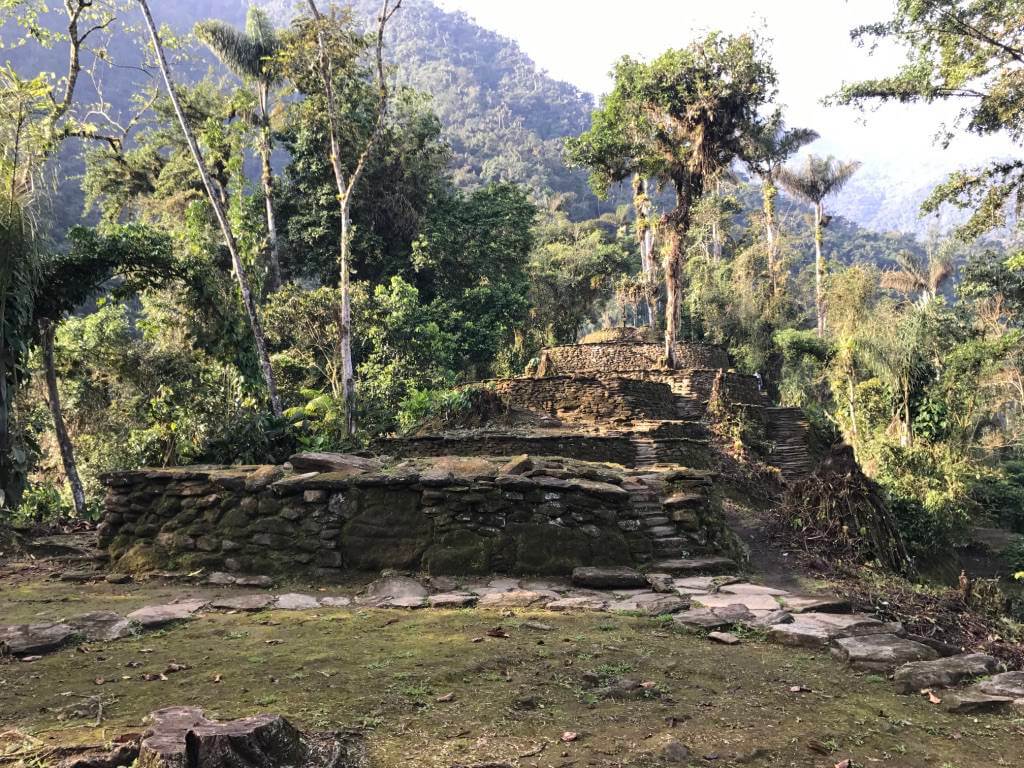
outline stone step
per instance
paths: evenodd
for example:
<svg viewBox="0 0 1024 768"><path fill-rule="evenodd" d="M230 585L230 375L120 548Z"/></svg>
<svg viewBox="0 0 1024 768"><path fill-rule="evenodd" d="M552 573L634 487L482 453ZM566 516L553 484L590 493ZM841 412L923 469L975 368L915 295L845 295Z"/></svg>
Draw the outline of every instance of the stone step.
<svg viewBox="0 0 1024 768"><path fill-rule="evenodd" d="M655 562L650 568L651 572L666 573L674 575L722 575L734 573L737 569L736 561L723 556L709 556L711 557L670 559Z"/></svg>
<svg viewBox="0 0 1024 768"><path fill-rule="evenodd" d="M647 531L649 535L656 537L660 540L663 541L668 538L677 538L678 531L674 525L663 524L661 525L650 526ZM665 523L668 522L666 518Z"/></svg>
<svg viewBox="0 0 1024 768"><path fill-rule="evenodd" d="M669 526L671 521L668 517L660 516L642 517L643 524L649 528L651 533L654 533L654 529ZM671 530L675 531L674 526L670 526Z"/></svg>

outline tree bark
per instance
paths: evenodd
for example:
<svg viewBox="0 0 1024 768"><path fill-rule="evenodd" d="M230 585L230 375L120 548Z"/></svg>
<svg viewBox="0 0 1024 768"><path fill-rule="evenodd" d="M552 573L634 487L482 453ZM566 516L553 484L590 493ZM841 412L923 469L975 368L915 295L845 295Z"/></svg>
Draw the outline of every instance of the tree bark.
<svg viewBox="0 0 1024 768"><path fill-rule="evenodd" d="M665 326L665 361L668 368L677 368L675 349L678 338L678 328L681 298L681 279L686 247L686 240L690 229L692 200L699 196L701 190L693 175L675 181L676 193L676 208L664 217L665 228L671 240L665 250L664 265L666 288Z"/></svg>
<svg viewBox="0 0 1024 768"><path fill-rule="evenodd" d="M146 0L138 0L148 29L154 50L171 102L194 160L228 248L253 336L259 365L267 390L273 414L279 418L283 412L257 307L252 294L246 270L239 254L235 238L214 184L208 172L199 146L179 101L157 29Z"/></svg>
<svg viewBox="0 0 1024 768"><path fill-rule="evenodd" d="M815 298L817 329L817 336L824 337L826 322L826 311L824 297L824 280L825 264L823 256L823 205L820 201L815 204L814 215L815 272Z"/></svg>
<svg viewBox="0 0 1024 768"><path fill-rule="evenodd" d="M86 502L84 490L78 471L72 443L66 427L61 404L54 360L54 342L56 322L44 319L41 323L41 351L44 375L47 389L49 407L65 475L71 490L74 509L76 517L84 517L86 512Z"/></svg>
<svg viewBox="0 0 1024 768"><path fill-rule="evenodd" d="M763 178L762 187L763 206L765 225L766 243L767 247L766 252L767 265L772 296L778 296L778 280L776 260L777 242L775 227L775 200L777 196L777 188L769 175Z"/></svg>
<svg viewBox="0 0 1024 768"><path fill-rule="evenodd" d="M264 196L269 250L268 259L268 287L271 292L279 290L282 284L279 244L275 213L273 203L273 174L271 164L271 156L272 148L269 136L270 127L263 127L264 136L261 140L260 152L262 167L261 179Z"/></svg>

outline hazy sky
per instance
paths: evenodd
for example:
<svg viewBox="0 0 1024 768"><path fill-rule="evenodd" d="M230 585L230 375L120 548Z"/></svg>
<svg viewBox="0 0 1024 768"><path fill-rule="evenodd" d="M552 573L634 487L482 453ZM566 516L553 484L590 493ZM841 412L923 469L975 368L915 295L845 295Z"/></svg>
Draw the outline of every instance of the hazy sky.
<svg viewBox="0 0 1024 768"><path fill-rule="evenodd" d="M602 0L436 0L446 10L463 10L485 27L517 40L526 53L551 74L597 95L608 90L611 64L624 53L648 58L670 47L681 47L706 30L717 29L735 33L754 28L766 33L779 75L780 101L787 106L787 122L816 129L824 138L810 150L864 160L866 168L887 176L919 173L926 176L1011 151L1007 140L965 137L956 141L949 152L940 152L932 143L941 122L953 122L959 109L948 104L910 107L895 105L864 113L853 108L823 107L819 101L845 81L891 72L902 61L903 53L890 47L872 54L850 41L849 30L857 25L890 18L894 0Z"/></svg>

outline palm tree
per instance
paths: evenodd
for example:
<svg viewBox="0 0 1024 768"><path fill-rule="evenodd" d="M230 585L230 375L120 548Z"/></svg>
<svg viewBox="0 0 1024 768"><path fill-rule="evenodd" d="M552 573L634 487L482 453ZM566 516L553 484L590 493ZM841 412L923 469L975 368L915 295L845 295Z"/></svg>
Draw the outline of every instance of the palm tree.
<svg viewBox="0 0 1024 768"><path fill-rule="evenodd" d="M786 128L780 112L776 112L765 124L763 130L753 137L747 154L746 163L751 172L760 178L761 186L767 253L767 264L772 293L777 296L779 288L778 249L778 234L776 226L775 203L778 192L774 177L785 161L802 147L819 139L819 134L810 128Z"/></svg>
<svg viewBox="0 0 1024 768"><path fill-rule="evenodd" d="M146 0L138 0L150 38L157 63L162 74L166 89L183 134L189 148L228 249L253 337L257 358L266 387L273 415L282 417L283 411L267 348L266 340L259 314L259 310L252 294L246 268L240 256L232 228L228 220L214 181L210 175L194 133L183 110L163 48L158 30Z"/></svg>
<svg viewBox="0 0 1024 768"><path fill-rule="evenodd" d="M257 101L257 109L253 117L259 132L257 151L261 159L262 167L261 180L264 194L268 239L270 250L268 262L270 291L277 290L281 286L280 251L273 202L273 174L271 164L273 141L271 125L271 98L274 87L283 80L275 60L281 48L281 42L266 13L257 7L251 6L248 11L245 30L240 30L220 20L206 20L195 25L195 34L236 77L254 88Z"/></svg>
<svg viewBox="0 0 1024 768"><path fill-rule="evenodd" d="M861 164L857 161L843 162L831 157L823 158L810 154L802 167L792 170L785 167L777 167L773 178L795 197L811 204L814 210L815 274L815 299L818 337L824 335L826 316L823 287L825 264L822 248L824 227L829 223L825 215L823 202L825 198L839 191L859 168Z"/></svg>
<svg viewBox="0 0 1024 768"><path fill-rule="evenodd" d="M942 287L954 274L953 257L949 243L939 243L933 238L927 244L925 254L899 251L894 258L899 268L883 272L880 283L882 288L896 291L909 297L918 292L920 304L925 305L936 298Z"/></svg>

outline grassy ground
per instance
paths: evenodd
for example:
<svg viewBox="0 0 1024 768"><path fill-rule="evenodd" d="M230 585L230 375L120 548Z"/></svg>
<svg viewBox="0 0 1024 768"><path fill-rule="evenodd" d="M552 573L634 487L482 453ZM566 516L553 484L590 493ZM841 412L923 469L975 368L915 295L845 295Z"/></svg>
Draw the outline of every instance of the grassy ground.
<svg viewBox="0 0 1024 768"><path fill-rule="evenodd" d="M169 705L197 705L216 717L231 718L261 711L279 712L309 729L363 728L375 766L452 766L504 761L523 766L658 766L657 747L670 734L691 748L693 766L832 766L847 757L864 766L975 768L1015 764L1024 735L1024 721L1005 716L953 717L922 698L899 696L885 679L846 672L824 654L781 648L748 636L742 645L727 648L674 630L659 620L599 614L573 616L521 611L512 616L480 611L322 611L208 615L135 638L69 649L34 662L0 661L0 731L15 729L41 748L70 742L95 743L138 728L145 713ZM209 590L167 585L70 585L25 576L0 578L0 619L4 623L57 618L91 610L127 610L183 594L214 594ZM622 676L656 684L656 694L634 701L607 700L594 693L592 674L602 682ZM96 728L89 696L103 700L103 722ZM485 632L499 625L510 637L489 637ZM173 663L189 667L158 678ZM566 730L579 734L572 743L559 740ZM527 625L543 621L549 631Z"/></svg>

